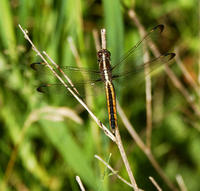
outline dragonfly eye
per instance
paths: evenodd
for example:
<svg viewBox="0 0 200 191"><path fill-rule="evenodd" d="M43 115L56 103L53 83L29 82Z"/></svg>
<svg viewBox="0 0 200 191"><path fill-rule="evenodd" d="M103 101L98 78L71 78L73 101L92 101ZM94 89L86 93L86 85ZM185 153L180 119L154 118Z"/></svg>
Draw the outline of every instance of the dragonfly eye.
<svg viewBox="0 0 200 191"><path fill-rule="evenodd" d="M109 58L110 58L111 53L107 50L106 52L105 50L105 56Z"/></svg>
<svg viewBox="0 0 200 191"><path fill-rule="evenodd" d="M103 54L101 50L97 53L98 62L100 62L102 60L102 56Z"/></svg>
<svg viewBox="0 0 200 191"><path fill-rule="evenodd" d="M100 50L97 54L98 58L101 58L102 56L102 52Z"/></svg>

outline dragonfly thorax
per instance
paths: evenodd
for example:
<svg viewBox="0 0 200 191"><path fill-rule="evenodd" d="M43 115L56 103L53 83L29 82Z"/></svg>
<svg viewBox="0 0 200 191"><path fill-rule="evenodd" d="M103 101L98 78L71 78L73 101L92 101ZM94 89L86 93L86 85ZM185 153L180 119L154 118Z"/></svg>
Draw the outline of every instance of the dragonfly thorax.
<svg viewBox="0 0 200 191"><path fill-rule="evenodd" d="M105 59L110 61L110 57L111 53L106 49L103 49L99 50L97 54L98 62L99 62L104 59L102 58L105 57Z"/></svg>
<svg viewBox="0 0 200 191"><path fill-rule="evenodd" d="M111 83L112 79L112 75L111 70L112 72L110 61L110 52L106 49L102 49L98 52L97 56L98 56L99 67L101 75L101 77L102 81L106 82L110 81Z"/></svg>

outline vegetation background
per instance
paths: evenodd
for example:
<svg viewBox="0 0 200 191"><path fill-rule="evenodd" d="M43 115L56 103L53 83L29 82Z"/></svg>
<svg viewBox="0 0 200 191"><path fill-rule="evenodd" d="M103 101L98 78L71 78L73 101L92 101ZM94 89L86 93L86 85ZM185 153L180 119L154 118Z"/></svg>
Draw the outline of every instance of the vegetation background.
<svg viewBox="0 0 200 191"><path fill-rule="evenodd" d="M19 29L18 24L27 29L30 37L39 50L44 50L61 66L72 65L77 66L67 38L71 36L80 55L83 67L96 66L96 53L93 35L93 29L99 30L104 26L107 30L107 38L108 48L111 52L113 64L127 50L140 39L138 28L128 14L130 9L134 10L145 29L150 29L160 23L165 25L164 37L158 42L161 52L173 51L180 59L179 65L175 61L171 68L185 89L181 91L163 71L153 78L152 87L153 128L151 144L152 152L165 174L177 187L176 176L181 175L187 188L194 191L200 190L200 129L199 100L200 92L198 78L200 81L199 33L200 8L198 0L152 0L148 1L132 0L105 0L101 1L89 0L70 0L66 1L40 0L31 1L21 0L0 0L0 180L1 190L80 190L74 176L79 175L84 185L87 190L132 190L129 186L122 182L93 156L97 154L110 164L125 179L129 179L116 145L105 136L78 102L73 98L57 92L52 92L46 95L42 95L35 91L39 78L30 68L31 63L40 60L37 56ZM140 188L146 190L156 190L148 177L153 176L163 190L170 189L152 166L145 154L135 143L119 119L119 127L126 152L137 183ZM145 90L144 86L134 86L136 80L119 86L118 96L122 107L141 138L145 141L146 113ZM100 120L108 127L108 118L105 106L105 95L98 93L97 97L89 97L87 101L88 105ZM184 67L192 79L192 83L181 69L180 65ZM16 158L10 158L16 154Z"/></svg>

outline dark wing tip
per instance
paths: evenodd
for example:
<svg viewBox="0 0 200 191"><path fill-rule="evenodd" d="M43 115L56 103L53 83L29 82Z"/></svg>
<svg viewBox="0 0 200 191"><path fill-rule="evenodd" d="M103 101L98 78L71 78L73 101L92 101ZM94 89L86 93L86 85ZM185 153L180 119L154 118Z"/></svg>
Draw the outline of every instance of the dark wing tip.
<svg viewBox="0 0 200 191"><path fill-rule="evenodd" d="M45 93L42 88L43 87L39 87L36 89L38 91L36 92Z"/></svg>
<svg viewBox="0 0 200 191"><path fill-rule="evenodd" d="M37 71L37 65L41 65L41 62L34 62L36 63L32 63L30 66L32 69Z"/></svg>
<svg viewBox="0 0 200 191"><path fill-rule="evenodd" d="M160 24L156 26L151 30L159 30L160 33L162 33L164 29L164 25L162 24Z"/></svg>
<svg viewBox="0 0 200 191"><path fill-rule="evenodd" d="M166 53L165 56L169 56L169 57L168 61L172 60L176 55L175 53Z"/></svg>
<svg viewBox="0 0 200 191"><path fill-rule="evenodd" d="M36 90L41 93L46 93L45 89L49 86L51 85L47 84L44 84L46 85L40 85Z"/></svg>

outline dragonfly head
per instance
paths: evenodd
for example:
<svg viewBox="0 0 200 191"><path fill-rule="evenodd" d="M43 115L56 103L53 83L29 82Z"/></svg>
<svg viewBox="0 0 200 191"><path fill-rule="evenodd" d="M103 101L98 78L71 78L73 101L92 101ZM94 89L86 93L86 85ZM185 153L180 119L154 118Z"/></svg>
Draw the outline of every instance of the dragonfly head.
<svg viewBox="0 0 200 191"><path fill-rule="evenodd" d="M97 56L99 62L103 60L103 55L104 55L106 60L110 60L110 57L111 53L106 49L102 49L98 51Z"/></svg>

